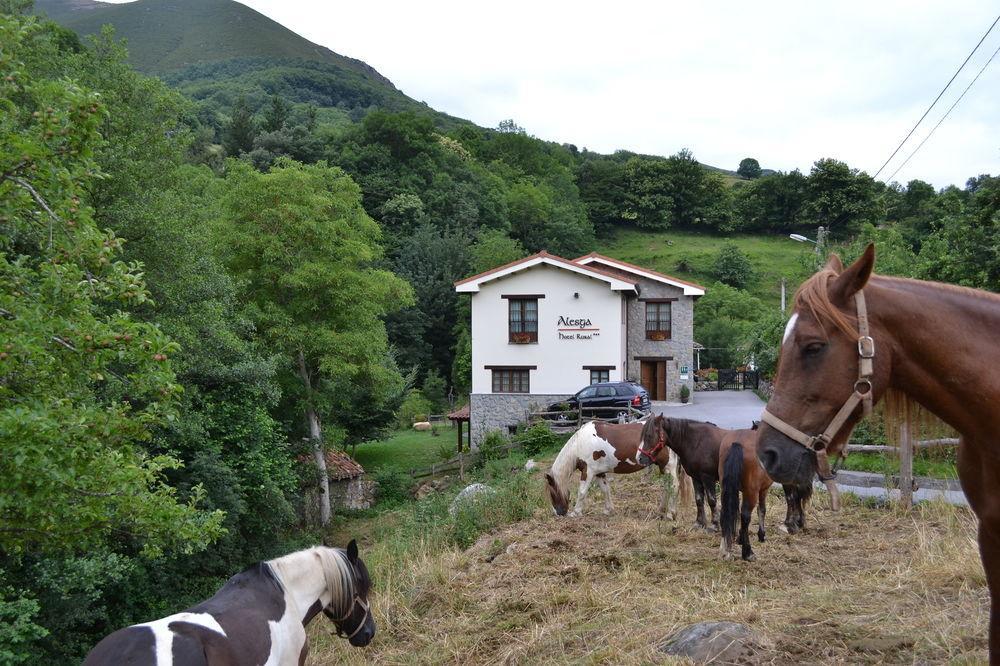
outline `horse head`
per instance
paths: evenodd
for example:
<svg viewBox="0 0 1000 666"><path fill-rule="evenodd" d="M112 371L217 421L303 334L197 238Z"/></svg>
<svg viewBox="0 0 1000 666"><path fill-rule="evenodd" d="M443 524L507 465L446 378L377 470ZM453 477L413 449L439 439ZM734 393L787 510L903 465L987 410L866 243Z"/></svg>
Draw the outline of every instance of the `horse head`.
<svg viewBox="0 0 1000 666"><path fill-rule="evenodd" d="M654 463L659 454L667 444L667 434L666 430L667 418L661 415L655 415L649 417L643 427L637 457L638 463L643 466L648 466Z"/></svg>
<svg viewBox="0 0 1000 666"><path fill-rule="evenodd" d="M561 488L555 478L551 473L545 473L546 485L554 511L559 516L565 516L568 511L569 500L568 493L566 488Z"/></svg>
<svg viewBox="0 0 1000 666"><path fill-rule="evenodd" d="M883 346L875 358L875 341L880 337L869 325L863 290L871 275L874 264L874 248L870 244L863 255L847 269L834 254L827 265L803 284L796 293L794 310L787 324L781 346L774 393L763 414L759 437L758 456L769 476L776 481L802 488L811 486L813 475L827 466L826 456L840 453L856 423L885 390L888 382L889 349Z"/></svg>
<svg viewBox="0 0 1000 666"><path fill-rule="evenodd" d="M356 541L352 539L343 553L347 567L341 566L340 579L348 583L342 586L338 593L331 589L331 600L322 611L335 625L338 635L347 639L352 646L363 647L369 644L375 634L376 628L369 604L368 598L371 588L371 579L366 566L360 557Z"/></svg>

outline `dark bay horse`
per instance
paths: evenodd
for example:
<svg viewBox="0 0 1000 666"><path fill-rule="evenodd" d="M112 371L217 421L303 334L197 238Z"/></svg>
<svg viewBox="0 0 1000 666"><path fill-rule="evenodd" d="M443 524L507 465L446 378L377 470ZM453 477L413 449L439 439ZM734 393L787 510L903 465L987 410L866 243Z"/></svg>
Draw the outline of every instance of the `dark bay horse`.
<svg viewBox="0 0 1000 666"><path fill-rule="evenodd" d="M733 433L751 432L757 429L756 423L750 431L728 430L708 422L674 418L658 415L649 418L643 431L643 448L640 452L639 463L650 464L650 459L644 452L652 452L660 440L677 453L682 468L693 481L697 512L696 525L704 529L708 528L704 505L707 499L711 512L712 525L718 530L716 507L716 485L720 479L720 449L727 440L732 441ZM787 506L787 511L783 529L793 535L805 526L805 519L803 505L811 496L812 487L810 483L802 490L789 486L784 487Z"/></svg>
<svg viewBox="0 0 1000 666"><path fill-rule="evenodd" d="M966 496L979 521L979 545L991 598L989 642L991 663L1000 664L1000 441L1000 374L995 371L1000 355L996 334L1000 329L1000 295L938 283L874 275L875 248L870 244L862 256L845 269L836 256L799 288L782 343L774 393L766 409L760 434L758 456L771 478L803 487L828 455L839 455L856 423L878 401L892 392L903 397L886 401L887 419L900 418L913 411L912 400L959 431L958 473Z"/></svg>
<svg viewBox="0 0 1000 666"><path fill-rule="evenodd" d="M257 564L234 576L211 598L183 612L154 621L121 629L104 638L87 656L83 666L167 666L236 666L246 664L300 665L304 663L307 651L305 626L321 611L333 622L339 633L353 646L364 647L375 635L375 624L366 599L372 586L367 569L359 556L356 542L352 540L346 549L315 547Z"/></svg>
<svg viewBox="0 0 1000 666"><path fill-rule="evenodd" d="M613 510L607 473L628 474L644 470L649 464L657 464L661 473L668 472L674 488L665 487L659 510L660 517L675 518L678 492L684 502L688 492L683 470L679 469L677 456L671 451L662 447L646 464L639 464L638 455L644 423L614 424L598 421L585 424L573 434L560 451L545 477L547 487L555 513L560 516L567 515L569 500L569 481L574 472L580 471L581 479L575 507L569 516L581 516L590 483L596 480L604 494L606 515Z"/></svg>

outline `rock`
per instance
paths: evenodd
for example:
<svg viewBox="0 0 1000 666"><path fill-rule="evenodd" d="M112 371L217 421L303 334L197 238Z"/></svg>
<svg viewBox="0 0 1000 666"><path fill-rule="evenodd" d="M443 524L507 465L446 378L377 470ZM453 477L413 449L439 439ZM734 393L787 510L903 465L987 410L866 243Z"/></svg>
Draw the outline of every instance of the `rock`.
<svg viewBox="0 0 1000 666"><path fill-rule="evenodd" d="M529 459L524 466L524 470L529 472L537 468L538 464L533 459Z"/></svg>
<svg viewBox="0 0 1000 666"><path fill-rule="evenodd" d="M454 499L449 509L449 514L454 516L459 505L466 502L471 501L490 495L495 494L496 491L487 485L480 483L474 483L463 489Z"/></svg>
<svg viewBox="0 0 1000 666"><path fill-rule="evenodd" d="M711 621L689 625L679 630L669 637L658 647L659 651L670 655L686 657L697 663L725 664L744 660L754 652L755 641L753 631L745 625L724 621Z"/></svg>
<svg viewBox="0 0 1000 666"><path fill-rule="evenodd" d="M420 421L422 422L417 422L413 424L413 429L419 431L427 431L431 430L432 426L430 422L424 421Z"/></svg>

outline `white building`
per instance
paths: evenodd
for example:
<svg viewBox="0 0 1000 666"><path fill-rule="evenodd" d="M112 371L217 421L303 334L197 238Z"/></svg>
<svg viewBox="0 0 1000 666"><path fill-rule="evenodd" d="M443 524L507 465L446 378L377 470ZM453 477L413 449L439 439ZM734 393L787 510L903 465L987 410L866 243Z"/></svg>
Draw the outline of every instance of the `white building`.
<svg viewBox="0 0 1000 666"><path fill-rule="evenodd" d="M653 400L676 400L682 383L693 389L693 302L705 292L701 286L594 253L571 261L542 252L457 282L456 291L471 294L472 328L471 438L475 446L489 429L506 431L525 419L527 411L566 398L590 383L631 379L644 385Z"/></svg>

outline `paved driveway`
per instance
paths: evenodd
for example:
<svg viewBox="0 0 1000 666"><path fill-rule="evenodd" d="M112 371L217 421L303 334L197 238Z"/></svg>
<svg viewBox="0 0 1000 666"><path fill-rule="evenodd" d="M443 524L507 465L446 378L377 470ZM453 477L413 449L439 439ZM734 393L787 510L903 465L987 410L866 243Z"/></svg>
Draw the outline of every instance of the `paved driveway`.
<svg viewBox="0 0 1000 666"><path fill-rule="evenodd" d="M693 402L686 405L677 405L659 402L653 403L653 411L667 416L711 422L728 429L750 428L753 420L760 420L760 416L765 404L750 390L742 391L700 391L692 394Z"/></svg>

